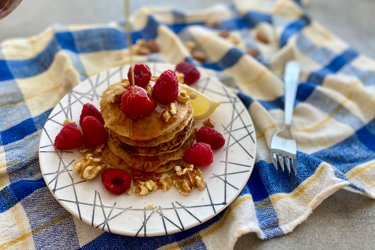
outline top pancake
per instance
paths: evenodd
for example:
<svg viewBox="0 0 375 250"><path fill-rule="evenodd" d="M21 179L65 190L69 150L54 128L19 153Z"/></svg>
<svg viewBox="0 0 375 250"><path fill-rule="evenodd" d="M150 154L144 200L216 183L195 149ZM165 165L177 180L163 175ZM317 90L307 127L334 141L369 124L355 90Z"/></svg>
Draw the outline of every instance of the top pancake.
<svg viewBox="0 0 375 250"><path fill-rule="evenodd" d="M101 110L105 123L106 127L115 132L117 135L129 138L131 140L144 141L148 141L171 132L177 128L179 124L189 117L191 114L191 107L189 102L183 103L175 102L177 110L177 114L175 116L173 122L167 123L162 119L162 114L165 108L159 105L150 115L138 120L132 120L129 118L121 111L120 106L121 95L124 93L124 82L118 82L108 87L104 92L101 101Z"/></svg>

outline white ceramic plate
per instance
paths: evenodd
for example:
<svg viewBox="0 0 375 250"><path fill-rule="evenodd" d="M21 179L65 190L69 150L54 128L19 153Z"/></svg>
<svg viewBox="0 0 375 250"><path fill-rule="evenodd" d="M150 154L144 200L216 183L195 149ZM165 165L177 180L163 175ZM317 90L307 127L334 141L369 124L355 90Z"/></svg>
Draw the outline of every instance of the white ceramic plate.
<svg viewBox="0 0 375 250"><path fill-rule="evenodd" d="M65 119L78 121L83 104L89 102L99 107L101 93L111 84L117 82L126 76L129 66L125 66L105 71L82 82L70 92L55 106L48 119L42 132L39 151L40 165L44 179L49 189L60 204L71 213L92 226L110 232L123 235L140 237L165 235L182 231L198 225L212 218L228 206L239 194L248 180L253 168L256 149L256 139L252 121L245 107L232 91L227 88L214 77L203 74L196 87L207 95L223 103L211 116L217 129L224 135L226 142L224 148L214 151L214 163L210 166L202 169L208 187L202 191L195 190L188 196L181 196L174 187L165 192L158 190L144 197L111 194L103 186L99 177L90 181L83 181L72 171L73 161L80 156L78 150L67 152L55 151L53 144L54 139L60 130ZM166 69L174 69L173 65L149 63L153 75L158 75Z"/></svg>

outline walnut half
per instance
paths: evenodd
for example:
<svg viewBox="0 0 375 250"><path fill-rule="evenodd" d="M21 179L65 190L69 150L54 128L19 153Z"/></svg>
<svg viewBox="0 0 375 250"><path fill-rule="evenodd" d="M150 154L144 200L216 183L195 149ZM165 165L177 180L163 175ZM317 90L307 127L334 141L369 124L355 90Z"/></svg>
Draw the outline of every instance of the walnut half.
<svg viewBox="0 0 375 250"><path fill-rule="evenodd" d="M192 192L195 188L202 190L204 189L206 185L202 172L197 168L193 165L189 165L185 166L181 167L182 166L176 166L175 169L175 173L172 174L172 181L173 183L176 187L179 192L183 195L187 195Z"/></svg>
<svg viewBox="0 0 375 250"><path fill-rule="evenodd" d="M94 178L100 174L106 167L105 163L101 157L94 157L94 155L90 153L85 154L87 155L82 156L76 160L75 161L73 168L73 172L79 174L82 179L86 180L90 180Z"/></svg>

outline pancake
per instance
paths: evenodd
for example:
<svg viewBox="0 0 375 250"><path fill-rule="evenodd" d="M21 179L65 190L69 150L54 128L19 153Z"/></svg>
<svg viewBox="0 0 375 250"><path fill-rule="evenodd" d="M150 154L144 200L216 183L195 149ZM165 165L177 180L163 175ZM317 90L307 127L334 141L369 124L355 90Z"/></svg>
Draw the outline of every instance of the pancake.
<svg viewBox="0 0 375 250"><path fill-rule="evenodd" d="M154 147L161 144L169 141L173 139L176 135L177 134L184 130L187 125L193 120L193 115L192 110L189 110L187 118L181 121L181 122L175 129L168 133L155 138L154 139L141 141L136 140L132 140L124 136L121 136L116 133L112 131L109 131L113 134L120 140L124 143L132 146L145 147Z"/></svg>
<svg viewBox="0 0 375 250"><path fill-rule="evenodd" d="M111 138L108 139L108 144L109 148L114 154L122 159L125 163L127 165L132 168L148 172L152 172L156 171L159 167L172 161L181 160L186 150L194 143L195 139L195 135L193 134L185 141L179 149L173 152L154 156L141 156L132 154L128 152L121 148L121 144L118 140L114 140Z"/></svg>
<svg viewBox="0 0 375 250"><path fill-rule="evenodd" d="M123 86L124 82L118 82L108 87L103 93L100 105L102 115L104 119L106 127L120 136L126 137L131 140L142 141L148 141L169 133L175 130L179 124L187 119L192 109L189 102L182 103L176 102L177 113L174 117L174 122L166 123L161 116L165 108L158 104L158 106L150 115L138 120L132 120L129 118L121 111L118 97L122 95L124 87Z"/></svg>
<svg viewBox="0 0 375 250"><path fill-rule="evenodd" d="M163 173L168 172L173 169L175 168L175 166L181 165L182 160L178 160L174 161L171 161L165 164L158 167L159 168L155 170L154 173Z"/></svg>
<svg viewBox="0 0 375 250"><path fill-rule="evenodd" d="M122 149L129 153L134 155L147 156L153 156L172 152L178 150L185 142L195 130L195 125L194 120L191 120L185 128L180 132L173 137L171 141L164 142L154 147L142 147L132 146L122 142L115 135L110 133L110 137L119 144Z"/></svg>
<svg viewBox="0 0 375 250"><path fill-rule="evenodd" d="M102 156L105 162L106 162L111 166L115 168L125 169L123 170L125 170L129 168L129 167L121 158L116 155L110 150L108 146L106 146L103 150L102 152Z"/></svg>
<svg viewBox="0 0 375 250"><path fill-rule="evenodd" d="M130 169L128 165L119 157L112 152L107 146L102 152L103 158L111 167L118 168L125 170L129 170ZM175 161L171 161L158 167L155 171L152 172L156 173L163 173L167 172L171 170L176 166L181 164L182 160L177 160Z"/></svg>

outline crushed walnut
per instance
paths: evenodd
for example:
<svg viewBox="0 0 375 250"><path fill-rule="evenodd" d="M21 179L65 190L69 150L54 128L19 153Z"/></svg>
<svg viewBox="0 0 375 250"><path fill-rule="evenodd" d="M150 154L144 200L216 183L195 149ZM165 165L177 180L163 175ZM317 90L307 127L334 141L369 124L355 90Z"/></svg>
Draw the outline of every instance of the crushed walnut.
<svg viewBox="0 0 375 250"><path fill-rule="evenodd" d="M73 168L73 172L79 174L82 179L86 180L90 180L94 178L100 174L107 166L107 165L102 157L102 153L105 145L103 144L90 148L84 148L80 149L81 157L75 160Z"/></svg>
<svg viewBox="0 0 375 250"><path fill-rule="evenodd" d="M70 123L74 123L74 121L73 120L65 119L63 123L64 126Z"/></svg>
<svg viewBox="0 0 375 250"><path fill-rule="evenodd" d="M188 195L189 194L196 188L200 190L202 190L205 188L206 184L203 177L203 173L197 168L193 165L189 164L191 165L180 166L176 166L175 169L175 173L172 174L172 181L175 187L176 187L180 194L184 195Z"/></svg>
<svg viewBox="0 0 375 250"><path fill-rule="evenodd" d="M165 191L169 190L171 187L173 183L169 175L164 175L160 178L161 188L164 192Z"/></svg>
<svg viewBox="0 0 375 250"><path fill-rule="evenodd" d="M82 179L86 180L90 180L94 178L100 174L107 166L102 157L98 156L94 156L94 154L90 153L86 153L86 154L80 157L79 159L75 160L75 162L73 168L73 172L79 174Z"/></svg>
<svg viewBox="0 0 375 250"><path fill-rule="evenodd" d="M184 43L184 44L188 51L191 52L196 48L196 46L194 42L190 40L189 40Z"/></svg>
<svg viewBox="0 0 375 250"><path fill-rule="evenodd" d="M137 196L144 196L160 188L158 187L161 186L160 181L160 176L157 174L148 173L134 170L132 172L134 188L134 191Z"/></svg>
<svg viewBox="0 0 375 250"><path fill-rule="evenodd" d="M112 103L117 103L121 101L121 98L123 94L124 93L126 88L129 86L129 82L126 80L122 80L122 85L118 86L115 87L117 88L113 88L112 92L110 94L110 98L109 102Z"/></svg>
<svg viewBox="0 0 375 250"><path fill-rule="evenodd" d="M138 39L136 43L133 48L135 48L134 49L133 53L139 55L147 55L151 53L154 53L159 52L159 47L155 40L152 40Z"/></svg>
<svg viewBox="0 0 375 250"><path fill-rule="evenodd" d="M178 82L183 83L184 81L184 74L181 73L177 71L175 72L178 80Z"/></svg>
<svg viewBox="0 0 375 250"><path fill-rule="evenodd" d="M215 127L214 122L213 123L212 119L209 118L207 119L203 122L203 125L208 127L213 128Z"/></svg>
<svg viewBox="0 0 375 250"><path fill-rule="evenodd" d="M194 50L192 53L193 58L198 61L201 62L202 62L206 61L208 57L207 57L206 53L200 50Z"/></svg>
<svg viewBox="0 0 375 250"><path fill-rule="evenodd" d="M176 104L172 102L167 106L162 115L164 122L169 123L173 121L177 113L177 109Z"/></svg>
<svg viewBox="0 0 375 250"><path fill-rule="evenodd" d="M150 193L150 192L154 191L158 189L158 186L155 181L151 180L150 180L143 182L144 181L139 181L135 186L135 193L140 196L144 196Z"/></svg>
<svg viewBox="0 0 375 250"><path fill-rule="evenodd" d="M187 91L180 91L177 98L177 102L182 103L187 103L185 102L189 101L190 97L189 96L186 92Z"/></svg>

